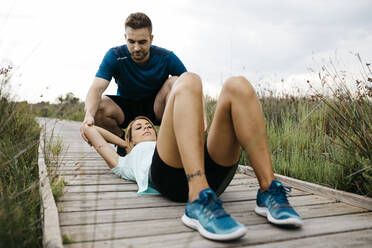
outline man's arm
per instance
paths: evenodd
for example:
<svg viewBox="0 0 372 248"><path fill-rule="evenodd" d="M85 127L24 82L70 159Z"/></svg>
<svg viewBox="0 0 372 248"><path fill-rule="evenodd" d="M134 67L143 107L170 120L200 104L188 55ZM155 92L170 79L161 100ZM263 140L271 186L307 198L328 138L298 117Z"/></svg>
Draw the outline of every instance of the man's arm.
<svg viewBox="0 0 372 248"><path fill-rule="evenodd" d="M88 92L85 103L85 111L86 111L84 120L80 128L81 134L85 141L89 143L87 138L85 135L82 127L86 124L90 126L94 125L94 116L95 116L99 106L99 104L101 100L103 92L105 91L108 86L110 82L107 80L102 78L96 77L95 78Z"/></svg>

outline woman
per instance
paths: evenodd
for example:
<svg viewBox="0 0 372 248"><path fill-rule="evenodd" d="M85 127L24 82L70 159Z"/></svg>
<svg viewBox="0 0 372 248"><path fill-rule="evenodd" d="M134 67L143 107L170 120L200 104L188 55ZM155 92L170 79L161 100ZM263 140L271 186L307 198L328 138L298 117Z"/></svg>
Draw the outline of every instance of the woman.
<svg viewBox="0 0 372 248"><path fill-rule="evenodd" d="M260 104L251 84L244 77L233 77L226 81L221 92L207 139L204 145L203 97L201 79L194 73L184 73L178 78L173 87L166 105L159 132L158 137L150 121L142 117L135 120L127 131L127 144L118 137L114 137L104 130L94 127L85 126L85 132L90 142L113 170L119 175L123 176L131 161L135 161L133 168L142 163L142 172L129 173L124 177L135 179L139 185L139 192L153 192L152 187L173 201L184 201L188 200L182 220L186 225L197 230L206 238L217 240L226 240L240 238L246 233L245 227L236 221L223 210L222 203L214 193L221 194L230 182L236 170L241 146L245 150L258 179L260 186L257 195L257 202L256 213L267 217L271 223L300 226L302 222L300 217L290 206L286 197L287 189L279 182L274 179L264 119ZM119 157L107 143L105 139L109 142L123 146L132 151L124 158Z"/></svg>

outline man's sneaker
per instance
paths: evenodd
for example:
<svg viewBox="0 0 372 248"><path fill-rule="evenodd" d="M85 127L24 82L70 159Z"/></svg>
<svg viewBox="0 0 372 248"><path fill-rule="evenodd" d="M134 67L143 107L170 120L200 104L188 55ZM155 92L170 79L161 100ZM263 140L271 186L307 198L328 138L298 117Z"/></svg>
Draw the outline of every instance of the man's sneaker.
<svg viewBox="0 0 372 248"><path fill-rule="evenodd" d="M287 198L287 194L291 191L291 187L283 186L278 180L273 180L268 190L262 192L262 193L258 190L256 202L257 205L254 211L259 215L267 217L268 221L275 224L282 225L290 225L298 227L302 226L302 219L297 212L293 209L289 203Z"/></svg>
<svg viewBox="0 0 372 248"><path fill-rule="evenodd" d="M186 206L185 213L182 217L183 223L189 227L198 230L201 235L209 239L216 240L230 240L237 239L245 235L247 231L245 227L241 224L233 219L228 213L226 213L222 206L223 202L219 199L217 197L213 191L210 188L202 190L199 194L199 198L191 202L188 201Z"/></svg>

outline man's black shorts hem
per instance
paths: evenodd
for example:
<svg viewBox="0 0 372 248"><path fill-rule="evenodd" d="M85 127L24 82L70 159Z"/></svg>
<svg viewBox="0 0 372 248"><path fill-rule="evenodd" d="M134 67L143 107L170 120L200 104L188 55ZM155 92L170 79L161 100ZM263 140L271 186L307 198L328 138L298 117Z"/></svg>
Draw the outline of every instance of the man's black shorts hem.
<svg viewBox="0 0 372 248"><path fill-rule="evenodd" d="M121 125L120 123L120 128L126 128L130 122L136 118L138 116L145 116L149 118L154 124L155 125L160 125L161 121L162 120L157 120L156 116L154 112L154 104L156 96L157 95L153 96L140 100L131 100L115 95L105 95L108 97L116 103L122 111L124 115L124 121Z"/></svg>
<svg viewBox="0 0 372 248"><path fill-rule="evenodd" d="M188 184L185 173L184 168L176 168L168 166L160 157L156 146L154 153L151 166L149 172L149 181L150 185L166 197L173 201L180 202L186 202L188 199ZM221 195L230 183L233 178L238 167L238 163L228 167L219 165L212 160L207 150L207 146L205 144L205 173L209 185L215 192L217 196Z"/></svg>

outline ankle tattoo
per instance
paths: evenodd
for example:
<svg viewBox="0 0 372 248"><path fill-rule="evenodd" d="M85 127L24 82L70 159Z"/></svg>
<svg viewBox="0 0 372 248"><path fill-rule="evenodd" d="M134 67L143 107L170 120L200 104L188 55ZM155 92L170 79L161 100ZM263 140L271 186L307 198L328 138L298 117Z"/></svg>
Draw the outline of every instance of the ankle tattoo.
<svg viewBox="0 0 372 248"><path fill-rule="evenodd" d="M192 174L186 174L187 180L189 183L194 177L201 176L202 176L202 174L200 170L198 170L198 171Z"/></svg>

